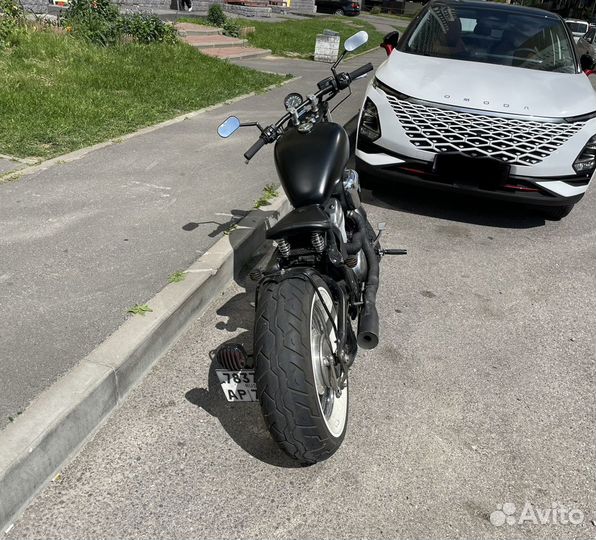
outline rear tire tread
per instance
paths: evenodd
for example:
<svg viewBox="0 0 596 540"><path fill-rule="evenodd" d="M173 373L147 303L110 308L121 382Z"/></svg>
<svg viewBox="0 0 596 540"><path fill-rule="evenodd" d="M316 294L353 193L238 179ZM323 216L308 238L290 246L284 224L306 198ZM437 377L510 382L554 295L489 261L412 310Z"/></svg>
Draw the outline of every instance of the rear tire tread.
<svg viewBox="0 0 596 540"><path fill-rule="evenodd" d="M272 282L264 284L259 295L255 320L255 353L257 394L266 424L273 438L284 452L302 463L309 464L327 459L335 452L341 443L344 434L337 439L331 436L321 437L320 425L323 420L318 406L311 401L316 389L304 370L311 369L310 350L310 328L300 328L310 324L310 301L306 303L305 298L312 299L313 287L309 281L298 278L289 278L277 283Z"/></svg>

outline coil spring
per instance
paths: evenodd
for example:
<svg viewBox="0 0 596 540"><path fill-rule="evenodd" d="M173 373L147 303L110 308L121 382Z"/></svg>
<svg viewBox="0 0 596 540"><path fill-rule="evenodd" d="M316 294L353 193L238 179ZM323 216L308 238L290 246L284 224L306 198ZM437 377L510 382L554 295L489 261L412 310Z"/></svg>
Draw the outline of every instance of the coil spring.
<svg viewBox="0 0 596 540"><path fill-rule="evenodd" d="M357 266L358 262L358 258L355 256L350 256L346 258L344 262L346 266L350 268L354 268Z"/></svg>
<svg viewBox="0 0 596 540"><path fill-rule="evenodd" d="M287 258L290 254L290 244L284 239L280 239L278 240L277 241L277 245L280 252L283 257Z"/></svg>
<svg viewBox="0 0 596 540"><path fill-rule="evenodd" d="M314 248L317 253L322 253L324 249L325 245L325 240L322 234L321 233L313 232L311 236L311 241Z"/></svg>
<svg viewBox="0 0 596 540"><path fill-rule="evenodd" d="M263 276L261 269L257 268L255 269L254 269L249 273L249 277L251 280L256 282L261 280Z"/></svg>

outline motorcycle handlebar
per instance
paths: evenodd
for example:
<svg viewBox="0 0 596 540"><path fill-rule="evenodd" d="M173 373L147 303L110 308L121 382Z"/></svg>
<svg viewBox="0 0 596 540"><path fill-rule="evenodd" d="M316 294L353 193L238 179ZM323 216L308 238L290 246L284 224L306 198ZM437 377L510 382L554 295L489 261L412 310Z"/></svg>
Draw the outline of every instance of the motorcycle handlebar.
<svg viewBox="0 0 596 540"><path fill-rule="evenodd" d="M350 81L352 81L366 74L374 69L372 63L367 63L369 64L364 65L350 73L349 74Z"/></svg>
<svg viewBox="0 0 596 540"><path fill-rule="evenodd" d="M263 138L259 138L244 154L245 159L248 161L266 144L266 142Z"/></svg>
<svg viewBox="0 0 596 540"><path fill-rule="evenodd" d="M336 95L344 86L347 87L354 80L366 74L374 69L371 62L347 74L341 73L335 76L335 83L332 82L322 88L314 95L316 99L321 99L329 94ZM265 132L269 131L272 133L263 133L259 139L243 154L248 163L254 156L265 144L275 141L276 135L285 122L286 122L292 117L288 112L272 126L268 127ZM307 99L297 107L298 112L310 101ZM340 81L346 77L348 78L347 85L340 86Z"/></svg>

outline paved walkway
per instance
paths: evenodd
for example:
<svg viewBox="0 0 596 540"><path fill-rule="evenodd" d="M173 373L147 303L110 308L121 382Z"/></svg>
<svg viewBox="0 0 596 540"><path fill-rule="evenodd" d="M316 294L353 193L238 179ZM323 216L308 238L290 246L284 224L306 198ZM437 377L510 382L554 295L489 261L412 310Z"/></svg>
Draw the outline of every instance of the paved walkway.
<svg viewBox="0 0 596 540"><path fill-rule="evenodd" d="M148 299L162 288L172 273L186 268L252 207L266 183L277 181L271 171L271 147L264 148L247 167L241 154L258 138L256 130L245 129L226 141L217 138L216 127L230 114L265 123L276 119L283 113L283 97L292 90L307 94L328 72L329 66L306 61L268 58L246 62L267 70L299 75L303 78L276 89L96 151L79 160L56 165L48 170L0 185L0 395L0 428L26 407L30 400L84 357L123 322L129 308ZM353 96L337 110L336 119L345 123L357 111L366 82L356 82ZM381 62L384 54L380 51L346 62L346 69L353 69L368 61Z"/></svg>
<svg viewBox="0 0 596 540"><path fill-rule="evenodd" d="M269 55L271 50L256 48L249 45L247 40L224 36L222 29L185 22L177 22L175 25L183 40L187 43L198 49L204 54L226 59L258 58ZM406 27L409 22L384 17L362 14L361 18L366 20L375 26L380 32L391 32L397 28L402 29ZM277 22L285 19L279 17L273 18L255 17L258 21Z"/></svg>
<svg viewBox="0 0 596 540"><path fill-rule="evenodd" d="M204 54L225 59L231 59L252 58L270 55L271 50L267 49L262 49L249 46L247 40L224 36L222 28L217 28L189 23L176 23L176 27L183 41L198 49Z"/></svg>
<svg viewBox="0 0 596 540"><path fill-rule="evenodd" d="M0 157L0 176L6 173L11 172L20 168L24 167L24 164L17 162L7 158Z"/></svg>

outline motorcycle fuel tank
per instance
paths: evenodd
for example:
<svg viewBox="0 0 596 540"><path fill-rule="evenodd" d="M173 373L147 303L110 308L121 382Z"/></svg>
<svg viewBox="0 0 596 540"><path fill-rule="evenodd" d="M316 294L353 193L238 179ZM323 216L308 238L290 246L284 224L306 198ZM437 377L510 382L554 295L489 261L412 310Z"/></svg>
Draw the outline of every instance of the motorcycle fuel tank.
<svg viewBox="0 0 596 540"><path fill-rule="evenodd" d="M277 171L283 188L290 202L294 208L314 204L324 203L329 197L335 184L341 177L349 157L349 142L347 134L343 127L335 123L325 122L315 124L309 132L301 132L293 127L287 130L278 140L275 146L274 154Z"/></svg>

